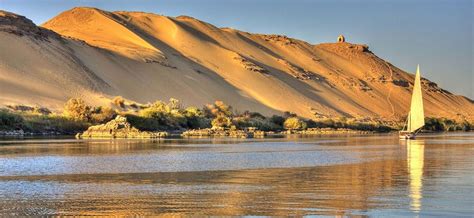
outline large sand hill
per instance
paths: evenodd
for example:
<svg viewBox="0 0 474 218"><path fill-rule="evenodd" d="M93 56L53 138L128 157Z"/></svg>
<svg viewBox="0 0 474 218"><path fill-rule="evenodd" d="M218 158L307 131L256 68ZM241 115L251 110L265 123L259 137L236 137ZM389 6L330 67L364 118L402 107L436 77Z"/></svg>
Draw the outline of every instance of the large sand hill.
<svg viewBox="0 0 474 218"><path fill-rule="evenodd" d="M218 100L224 101L240 111L248 110L260 112L267 115L290 111L307 118L334 116L365 117L379 117L385 119L399 119L407 114L414 76L401 70L373 54L367 46L348 43L328 43L316 45L279 35L254 34L227 28L220 28L187 16L171 17L139 12L108 12L93 8L75 8L64 12L38 27L24 17L6 12L0 12L0 105L17 104L39 105L59 109L69 97L81 97L90 103L100 105L108 104L109 99L119 95L131 100L143 103L172 98L180 99L185 105L202 105ZM474 102L465 97L452 94L440 88L433 82L423 79L425 109L427 116L474 120Z"/></svg>

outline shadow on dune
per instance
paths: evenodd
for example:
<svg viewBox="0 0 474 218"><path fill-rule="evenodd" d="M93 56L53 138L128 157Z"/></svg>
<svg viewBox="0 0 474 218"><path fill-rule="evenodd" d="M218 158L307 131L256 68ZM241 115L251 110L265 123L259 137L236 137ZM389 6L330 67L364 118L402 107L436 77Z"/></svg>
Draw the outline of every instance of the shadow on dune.
<svg viewBox="0 0 474 218"><path fill-rule="evenodd" d="M295 78L286 72L280 70L267 65L247 57L250 60L256 64L270 71L270 75L289 85L289 86L293 88L299 93L300 93L307 98L326 106L340 114L344 116L351 116L347 113L338 108L333 106L327 101L322 97L316 93L321 92L313 87L309 85L305 82Z"/></svg>
<svg viewBox="0 0 474 218"><path fill-rule="evenodd" d="M200 76L208 77L212 81L225 87L229 87L229 89L233 90L232 92L239 96L239 102L244 105L250 110L265 111L269 112L273 114L280 114L283 112L276 109L267 106L263 104L252 98L242 95L243 91L234 86L228 82L216 72L189 58L184 55L179 51L170 46L158 39L148 34L148 33L137 26L123 20L119 22L122 26L125 21L127 25L123 26L136 34L142 39L157 49L161 51L168 57L170 57L170 55L177 56L181 59L180 61L187 64L191 69L194 69L194 72ZM186 30L191 32L194 34L199 34L199 37L204 37L208 41L216 44L220 46L218 42L208 36L193 28L189 26L174 20L175 23L183 26ZM118 55L124 58L127 58L111 51L104 50L115 55ZM196 84L196 87L199 87L203 84ZM223 98L221 99L213 99L216 100L222 100L227 101ZM230 104L234 104L237 102L227 102ZM146 63L149 64L156 64L154 63ZM216 95L220 95L217 92Z"/></svg>

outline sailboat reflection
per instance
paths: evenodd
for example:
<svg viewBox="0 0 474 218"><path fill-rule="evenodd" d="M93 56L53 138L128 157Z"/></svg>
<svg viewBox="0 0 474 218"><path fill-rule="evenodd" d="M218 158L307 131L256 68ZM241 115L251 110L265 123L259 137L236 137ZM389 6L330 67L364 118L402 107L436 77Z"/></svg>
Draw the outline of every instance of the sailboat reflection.
<svg viewBox="0 0 474 218"><path fill-rule="evenodd" d="M423 178L424 156L424 140L406 140L407 152L407 164L409 176L410 183L409 184L409 188L410 206L411 210L416 212L420 211L422 204L421 200L422 200L423 195L422 191L423 187Z"/></svg>

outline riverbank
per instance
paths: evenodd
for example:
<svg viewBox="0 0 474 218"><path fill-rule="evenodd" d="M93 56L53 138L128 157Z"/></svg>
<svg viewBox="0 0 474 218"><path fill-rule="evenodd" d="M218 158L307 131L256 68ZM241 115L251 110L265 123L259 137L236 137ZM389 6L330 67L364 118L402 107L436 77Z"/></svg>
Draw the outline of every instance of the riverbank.
<svg viewBox="0 0 474 218"><path fill-rule="evenodd" d="M33 135L76 135L81 138L143 138L166 137L177 132L184 137L230 137L239 138L262 137L268 134L288 134L284 131L306 131L299 134L308 134L307 128L327 128L338 129L342 128L366 131L386 132L394 129L381 121L367 118L360 119L340 117L336 118L321 118L317 120L306 119L287 112L282 115L265 116L256 112L235 112L232 107L220 101L200 107L183 107L177 99L171 99L167 102L157 101L155 103L143 104L128 101L118 96L109 107L95 107L88 105L81 99L71 99L66 103L62 112L52 112L46 108L17 105L8 107L0 110L0 131L0 135L12 136ZM118 116L126 118L128 125L136 129L120 130L103 126Z"/></svg>
<svg viewBox="0 0 474 218"><path fill-rule="evenodd" d="M92 126L82 133L70 134L64 134L60 132L26 132L22 130L0 131L0 137L14 137L37 136L73 136L78 139L101 138L173 138L263 138L268 137L272 138L277 137L282 137L294 135L308 136L317 135L363 135L381 133L376 131L361 131L346 129L315 128L311 128L304 130L288 130L276 131L246 130L216 129L209 128L205 129L194 129L182 131L171 131L167 132L163 131L157 132L140 131L132 127L128 127L121 130L113 127L111 129L110 125L102 124L104 125Z"/></svg>
<svg viewBox="0 0 474 218"><path fill-rule="evenodd" d="M184 130L179 136L183 138L207 138L218 137L241 138L263 138L268 135L274 137L279 135L283 136L288 135L316 135L339 134L368 134L376 131L365 131L353 130L345 128L336 129L324 128L309 128L301 130L297 130L293 129L275 132L276 131L265 131L259 130L255 127L249 127L242 129L217 127L212 128L198 129ZM170 133L163 131L159 132L141 131L136 128L129 123L126 117L118 115L116 118L104 124L92 126L82 133L76 134L76 138L80 139L97 138L165 138L171 135Z"/></svg>
<svg viewBox="0 0 474 218"><path fill-rule="evenodd" d="M26 132L20 129L21 130L14 130L0 131L0 137L14 137L33 136L55 136L64 135L68 135L68 134L61 134L63 133L53 131L49 132ZM69 135L73 135L74 134L70 134Z"/></svg>
<svg viewBox="0 0 474 218"><path fill-rule="evenodd" d="M364 135L369 134L382 133L377 131L368 131L354 130L343 128L338 129L324 128L310 128L303 130L293 130L271 131L264 131L252 129L237 130L227 129L214 129L208 128L210 129L187 130L180 135L185 138L206 138L219 137L242 138L253 138L276 137L283 137L293 135L309 136L314 135Z"/></svg>
<svg viewBox="0 0 474 218"><path fill-rule="evenodd" d="M20 136L36 135L40 136L71 135L76 135L80 138L144 138L183 137L221 137L246 138L287 135L361 134L366 134L395 131L402 128L404 120L396 121L371 118L323 117L312 119L306 119L287 112L282 115L265 116L256 112L236 112L228 105L220 101L200 107L183 107L177 99L170 99L168 103L160 101L147 104L140 104L117 97L111 107L94 107L87 105L82 99L71 99L66 103L63 112L52 112L46 108L18 105L0 109L0 136ZM466 120L458 121L441 118L426 118L424 130L435 131L468 131L473 129L474 125ZM130 129L120 131L118 125L110 129L106 124L118 116L125 117Z"/></svg>

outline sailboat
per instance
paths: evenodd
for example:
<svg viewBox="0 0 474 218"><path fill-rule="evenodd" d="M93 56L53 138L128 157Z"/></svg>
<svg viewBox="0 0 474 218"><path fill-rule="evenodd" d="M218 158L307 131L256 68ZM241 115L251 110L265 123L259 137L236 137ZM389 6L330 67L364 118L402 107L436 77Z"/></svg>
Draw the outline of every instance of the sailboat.
<svg viewBox="0 0 474 218"><path fill-rule="evenodd" d="M421 81L419 68L418 64L417 68L413 90L411 101L410 110L408 116L407 121L403 129L399 133L400 139L415 139L416 134L425 124L424 120L423 97L422 99Z"/></svg>

